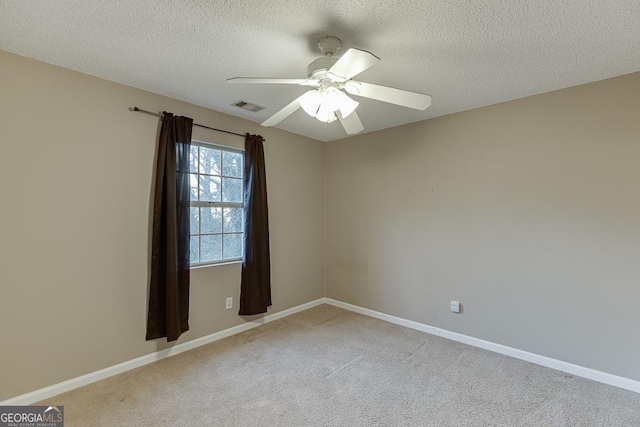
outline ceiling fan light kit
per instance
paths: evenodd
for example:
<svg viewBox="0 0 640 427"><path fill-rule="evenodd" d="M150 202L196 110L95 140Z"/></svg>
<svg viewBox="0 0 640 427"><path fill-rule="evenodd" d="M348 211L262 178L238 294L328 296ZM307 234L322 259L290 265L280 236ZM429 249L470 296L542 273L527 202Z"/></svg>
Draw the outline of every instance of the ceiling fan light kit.
<svg viewBox="0 0 640 427"><path fill-rule="evenodd" d="M324 123L330 123L338 119L348 135L360 133L364 128L355 110L360 103L350 98L346 93L419 110L424 110L431 105L431 99L429 95L361 82L350 80L355 76L380 62L379 58L369 52L351 47L340 57L335 56L342 46L340 39L330 36L319 39L318 46L324 56L313 61L307 69L307 79L235 78L228 79L228 83L281 84L294 84L314 87L306 92L262 123L263 126L274 126L301 108L309 115Z"/></svg>
<svg viewBox="0 0 640 427"><path fill-rule="evenodd" d="M323 89L315 90L311 90L305 93L299 100L300 105L307 114L323 122L330 123L336 120L335 112L339 110L344 119L354 112L359 104L334 86L328 85Z"/></svg>

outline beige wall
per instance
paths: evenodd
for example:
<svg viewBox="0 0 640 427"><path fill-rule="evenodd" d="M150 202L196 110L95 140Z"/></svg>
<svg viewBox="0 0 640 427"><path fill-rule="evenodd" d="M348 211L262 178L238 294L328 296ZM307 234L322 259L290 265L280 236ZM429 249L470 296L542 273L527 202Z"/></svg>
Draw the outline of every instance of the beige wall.
<svg viewBox="0 0 640 427"><path fill-rule="evenodd" d="M0 51L0 196L0 283L0 401L168 347L163 341L144 342L148 281L149 220L157 118L127 111L133 105L154 111L165 110L192 117L198 122L239 132L259 133L266 138L265 146L270 210L273 298L272 313L323 297L323 219L324 147L322 143L188 104ZM240 274L240 263L193 270L191 285L191 329L177 343L185 342L245 322L237 314ZM195 139L242 147L243 139L194 127ZM224 308L226 296L233 296L236 306L231 311Z"/></svg>
<svg viewBox="0 0 640 427"><path fill-rule="evenodd" d="M640 299L640 73L625 76L329 143L327 147L326 200L326 296L409 319L619 375L640 380L640 311L637 306ZM464 303L464 315L449 313L449 301L456 299Z"/></svg>

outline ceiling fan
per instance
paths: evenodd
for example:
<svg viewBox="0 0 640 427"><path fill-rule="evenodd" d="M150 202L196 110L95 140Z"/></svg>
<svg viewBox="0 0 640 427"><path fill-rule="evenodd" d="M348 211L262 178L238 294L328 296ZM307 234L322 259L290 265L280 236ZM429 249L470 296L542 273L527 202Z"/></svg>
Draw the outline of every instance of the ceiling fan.
<svg viewBox="0 0 640 427"><path fill-rule="evenodd" d="M350 47L341 57L334 56L342 46L341 39L329 36L319 40L318 46L324 56L313 61L307 68L307 79L248 78L238 77L228 79L227 83L278 84L292 84L313 87L262 123L263 126L274 126L302 107L307 114L323 122L330 123L338 118L348 135L356 134L362 131L364 127L355 110L359 104L345 93L424 111L431 105L431 96L424 94L352 80L353 77L380 62L380 58L366 51Z"/></svg>

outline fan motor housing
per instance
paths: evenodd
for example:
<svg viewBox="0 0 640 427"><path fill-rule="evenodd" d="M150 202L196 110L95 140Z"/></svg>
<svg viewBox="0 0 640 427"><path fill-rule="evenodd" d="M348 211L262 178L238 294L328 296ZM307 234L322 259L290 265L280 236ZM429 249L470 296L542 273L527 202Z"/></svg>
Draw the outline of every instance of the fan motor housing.
<svg viewBox="0 0 640 427"><path fill-rule="evenodd" d="M309 79L320 80L327 78L327 71L336 63L339 58L333 57L326 57L326 56L317 59L310 64L307 69L307 76Z"/></svg>

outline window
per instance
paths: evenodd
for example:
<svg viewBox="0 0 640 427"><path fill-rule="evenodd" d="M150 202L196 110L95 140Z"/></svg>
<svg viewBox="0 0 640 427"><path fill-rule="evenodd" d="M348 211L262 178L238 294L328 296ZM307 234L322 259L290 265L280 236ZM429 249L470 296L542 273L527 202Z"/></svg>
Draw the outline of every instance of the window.
<svg viewBox="0 0 640 427"><path fill-rule="evenodd" d="M204 265L241 260L243 249L243 164L244 156L243 151L193 140L190 155L190 185L191 189L190 220L190 253L192 266Z"/></svg>

